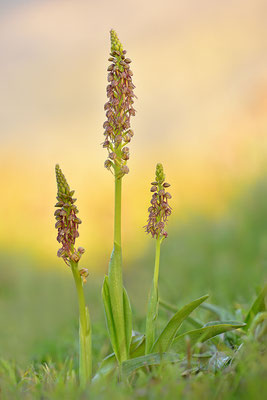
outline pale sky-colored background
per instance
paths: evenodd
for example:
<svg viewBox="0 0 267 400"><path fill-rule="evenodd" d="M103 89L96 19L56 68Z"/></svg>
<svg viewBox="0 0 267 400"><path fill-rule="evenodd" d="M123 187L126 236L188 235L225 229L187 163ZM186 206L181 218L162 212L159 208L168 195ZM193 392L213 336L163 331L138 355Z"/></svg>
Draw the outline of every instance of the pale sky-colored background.
<svg viewBox="0 0 267 400"><path fill-rule="evenodd" d="M82 222L79 244L87 249L85 260L93 269L105 264L112 246L113 198L113 177L102 168L106 153L100 145L103 139L104 105L106 98L107 72L109 49L109 29L115 29L132 62L133 79L135 86L137 115L131 120L135 136L131 143L130 174L124 179L123 208L123 222L124 252L126 261L145 249L152 242L143 231L150 199L149 184L153 177L156 162L163 162L168 180L171 184L173 215L170 221L170 228L189 212L205 212L212 216L225 211L229 200L243 187L265 172L267 151L267 3L263 0L141 1L23 0L17 1L0 1L0 168L1 196L0 219L0 249L31 254L46 260L54 260L57 247L53 216L56 191L54 173L54 163L60 164L71 186L76 192Z"/></svg>

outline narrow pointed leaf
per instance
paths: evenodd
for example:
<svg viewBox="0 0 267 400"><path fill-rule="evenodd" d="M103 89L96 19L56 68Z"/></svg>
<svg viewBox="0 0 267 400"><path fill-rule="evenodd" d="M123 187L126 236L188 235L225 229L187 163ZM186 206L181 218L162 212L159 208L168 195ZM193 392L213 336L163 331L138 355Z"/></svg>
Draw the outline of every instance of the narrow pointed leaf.
<svg viewBox="0 0 267 400"><path fill-rule="evenodd" d="M156 287L152 284L152 285L149 296L147 313L146 322L146 351L145 349L146 355L150 353L152 348L155 341L155 323L157 319L158 311L158 288Z"/></svg>
<svg viewBox="0 0 267 400"><path fill-rule="evenodd" d="M109 283L108 278L109 277L105 276L102 289L102 296L104 305L106 320L106 322L112 347L116 355L117 359L119 359L119 350L117 342L116 332L115 327L112 310L111 306L109 288Z"/></svg>
<svg viewBox="0 0 267 400"><path fill-rule="evenodd" d="M155 343L152 349L153 352L164 352L168 351L177 332L182 323L191 313L195 309L204 301L210 296L206 295L184 306L181 310L177 311L167 324L161 333L159 337Z"/></svg>
<svg viewBox="0 0 267 400"><path fill-rule="evenodd" d="M92 373L92 336L90 319L88 307L86 306L85 310L86 314L86 328L87 326L86 333L85 344L86 350L85 355L87 372L87 376L91 379Z"/></svg>
<svg viewBox="0 0 267 400"><path fill-rule="evenodd" d="M130 356L131 360L133 358L139 357L145 355L145 351L146 339L144 335L143 337L139 344L135 347L133 351L130 351Z"/></svg>
<svg viewBox="0 0 267 400"><path fill-rule="evenodd" d="M153 353L147 355L128 360L122 363L122 373L125 377L129 375L136 370L140 368L145 367L163 364L164 363L176 363L182 360L179 358L181 357L177 354L171 353Z"/></svg>
<svg viewBox="0 0 267 400"><path fill-rule="evenodd" d="M124 313L125 333L126 342L127 350L127 357L129 354L132 336L132 312L128 295L124 287L123 289L123 301Z"/></svg>
<svg viewBox="0 0 267 400"><path fill-rule="evenodd" d="M118 365L116 357L114 352L113 352L103 359L99 366L99 367L93 379L92 378L92 382L95 382L99 380L99 379L109 375L115 371L117 369ZM144 344L145 340L145 336L142 334L137 334L132 337L129 354L130 354L130 358L134 358L137 356L144 355L144 351L145 347ZM139 347L141 347L140 351Z"/></svg>
<svg viewBox="0 0 267 400"><path fill-rule="evenodd" d="M113 353L104 358L99 367L99 368L96 373L92 380L92 384L93 383L97 382L100 379L107 376L112 373L116 369L118 365L116 359L115 353Z"/></svg>
<svg viewBox="0 0 267 400"><path fill-rule="evenodd" d="M229 325L233 324L232 325L240 324L244 327L247 325L243 322L242 321L230 320L219 321L215 320L216 321L210 321L203 325L202 328L205 328L211 326L218 325L222 325L224 324Z"/></svg>
<svg viewBox="0 0 267 400"><path fill-rule="evenodd" d="M198 342L202 343L222 333L243 327L246 325L244 323L236 322L230 322L232 323L217 324L212 326L208 326L198 329L187 332L175 338L172 344L172 348L176 353L180 353L186 351L186 344L185 340L188 338L190 342L190 346L192 347Z"/></svg>
<svg viewBox="0 0 267 400"><path fill-rule="evenodd" d="M159 299L159 305L166 310L173 312L171 313L176 313L177 311L177 307L161 299ZM192 325L192 326L196 328L200 328L203 327L203 322L198 319L188 316L186 319L186 321Z"/></svg>
<svg viewBox="0 0 267 400"><path fill-rule="evenodd" d="M130 352L130 356L134 353L139 346L143 343L145 339L145 335L140 333L133 332L132 340L131 341Z"/></svg>
<svg viewBox="0 0 267 400"><path fill-rule="evenodd" d="M265 299L267 295L267 282L253 303L245 319L245 322L247 325L245 329L246 330L248 330L254 318L259 312L263 312L267 310L266 309Z"/></svg>
<svg viewBox="0 0 267 400"><path fill-rule="evenodd" d="M118 243L114 242L114 245L109 265L108 279L109 295L110 303L113 320L116 333L117 347L116 351L113 349L120 363L123 360L127 359L127 354L125 332L124 314L123 293L122 275L121 270L122 260L121 247Z"/></svg>

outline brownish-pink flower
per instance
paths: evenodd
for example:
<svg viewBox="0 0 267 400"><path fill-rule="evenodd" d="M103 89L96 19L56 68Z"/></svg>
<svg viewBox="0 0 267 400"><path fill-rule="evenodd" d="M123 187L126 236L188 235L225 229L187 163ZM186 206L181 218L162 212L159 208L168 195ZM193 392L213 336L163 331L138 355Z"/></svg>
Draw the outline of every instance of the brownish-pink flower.
<svg viewBox="0 0 267 400"><path fill-rule="evenodd" d="M55 226L58 230L57 240L62 246L57 253L58 257L62 257L68 266L70 261L78 262L85 250L81 247L76 250L74 246L76 238L79 236L78 229L79 224L81 224L81 220L77 216L78 211L77 206L73 203L77 202L75 198L73 198L74 191L70 191L70 189L65 177L60 168L57 164L55 168L56 174L57 186L58 190L57 195L57 199L58 201L55 206L58 209L55 212L56 223Z"/></svg>
<svg viewBox="0 0 267 400"><path fill-rule="evenodd" d="M108 101L104 107L107 119L104 123L104 133L105 139L102 146L108 150L108 158L105 162L105 167L109 169L112 168L119 170L119 175L122 176L128 173L129 169L126 164L129 157L129 148L125 146L130 142L134 134L130 127L130 122L131 116L134 116L136 111L133 106L135 96L133 90L135 87L132 82L132 72L130 68L131 59L126 58L126 51L124 51L115 31L111 29L110 33L111 39L111 51L109 60L111 64L108 68L108 80L107 93Z"/></svg>
<svg viewBox="0 0 267 400"><path fill-rule="evenodd" d="M162 164L158 163L156 167L156 177L155 181L150 184L152 185L151 190L152 194L151 205L148 209L149 213L149 217L147 221L147 225L145 227L146 232L154 237L158 238L159 237L166 238L168 235L165 229L167 224L168 218L171 214L171 208L168 203L168 201L171 197L170 193L165 190L171 185L165 181L165 176Z"/></svg>

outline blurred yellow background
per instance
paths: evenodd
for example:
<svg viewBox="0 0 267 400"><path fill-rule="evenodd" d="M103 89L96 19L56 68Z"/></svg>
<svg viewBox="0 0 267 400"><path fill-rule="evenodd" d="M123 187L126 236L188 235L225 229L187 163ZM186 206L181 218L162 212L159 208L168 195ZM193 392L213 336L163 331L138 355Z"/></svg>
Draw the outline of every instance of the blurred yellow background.
<svg viewBox="0 0 267 400"><path fill-rule="evenodd" d="M66 176L71 188L76 190L77 203L82 221L79 244L87 249L83 261L89 269L106 268L112 244L113 228L113 178L102 166L107 154L100 144L103 140L104 104L106 100L107 71L109 52L109 29L115 29L132 62L133 79L135 86L137 116L131 119L135 135L130 145L130 174L123 180L123 240L125 261L131 260L152 242L142 228L146 221L150 197L149 189L157 161L164 164L167 179L171 184L173 214L169 224L170 228L191 213L200 212L215 216L224 211L228 203L241 188L265 173L267 150L267 4L265 0L201 1L186 0L142 1L29 0L21 1L1 1L0 20L0 175L1 189L0 226L0 249L4 252L30 254L42 265L47 267L51 264L63 265L62 260L55 260L58 246L53 216L56 193L54 166L58 162Z"/></svg>

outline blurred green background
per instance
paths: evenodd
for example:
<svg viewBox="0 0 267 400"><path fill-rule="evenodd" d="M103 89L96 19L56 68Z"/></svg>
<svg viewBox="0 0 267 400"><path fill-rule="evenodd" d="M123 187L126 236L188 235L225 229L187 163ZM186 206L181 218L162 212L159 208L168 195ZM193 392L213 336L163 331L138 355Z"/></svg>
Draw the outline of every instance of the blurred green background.
<svg viewBox="0 0 267 400"><path fill-rule="evenodd" d="M240 306L247 308L252 301L259 286L263 284L266 278L267 256L267 177L248 188L232 202L224 216L211 219L200 215L192 215L170 230L168 239L163 244L160 277L160 296L178 306L207 293L211 296L209 301L223 306L232 311ZM23 367L34 361L44 361L63 362L66 357L77 355L77 303L71 271L65 267L61 271L55 264L53 269L38 268L34 259L30 257L19 257L9 253L3 253L1 259L0 282L0 311L1 321L0 340L2 357L15 360ZM153 271L153 240L146 252L129 265L125 273L125 279L134 310L134 329L144 330L145 305ZM93 342L96 361L108 353L109 346L100 294L103 277L92 271L84 288L92 316L93 324Z"/></svg>
<svg viewBox="0 0 267 400"><path fill-rule="evenodd" d="M147 294L153 270L154 241L143 233L150 199L149 189L157 162L162 162L171 188L173 213L169 222L169 238L163 243L160 279L160 291L164 298L178 305L209 292L212 302L234 308L238 303L247 306L266 277L267 249L267 182L266 167L267 145L267 115L266 2L262 0L213 1L173 0L126 1L44 0L5 1L0 4L0 177L1 186L0 229L0 357L17 360L24 367L32 360L47 360L60 361L77 353L77 303L71 274L62 261L55 256L58 248L53 217L56 192L54 165L59 163L78 199L77 203L82 221L79 242L86 250L82 266L91 270L85 289L94 324L94 350L98 359L108 352L109 345L105 331L100 289L111 251L113 234L113 178L103 167L106 155L100 144L103 140L104 104L106 100L107 71L109 51L109 29L114 28L133 62L137 116L131 121L135 135L130 145L129 176L125 177L123 185L123 247L125 279L134 307L136 329L142 329Z"/></svg>

